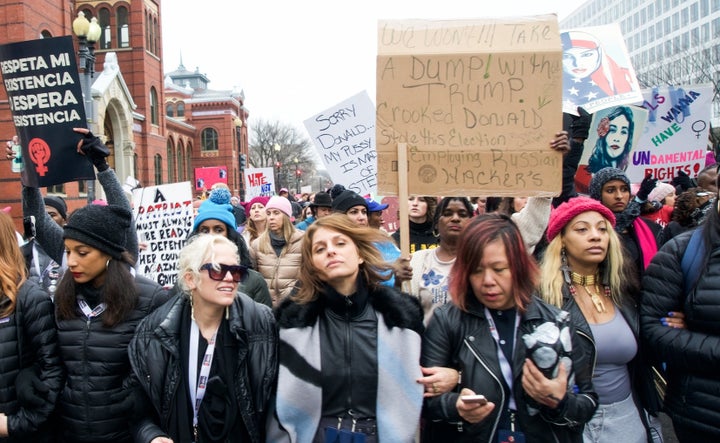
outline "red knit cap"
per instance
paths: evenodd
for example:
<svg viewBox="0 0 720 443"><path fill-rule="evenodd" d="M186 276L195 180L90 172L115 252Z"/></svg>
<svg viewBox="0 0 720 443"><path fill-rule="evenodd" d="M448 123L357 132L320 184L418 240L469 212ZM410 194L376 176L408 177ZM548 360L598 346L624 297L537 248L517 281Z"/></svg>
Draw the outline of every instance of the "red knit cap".
<svg viewBox="0 0 720 443"><path fill-rule="evenodd" d="M560 205L551 212L548 223L547 234L548 241L552 241L573 218L582 213L590 211L594 211L599 213L610 222L614 229L616 222L615 217L611 210L598 201L587 197L576 197Z"/></svg>

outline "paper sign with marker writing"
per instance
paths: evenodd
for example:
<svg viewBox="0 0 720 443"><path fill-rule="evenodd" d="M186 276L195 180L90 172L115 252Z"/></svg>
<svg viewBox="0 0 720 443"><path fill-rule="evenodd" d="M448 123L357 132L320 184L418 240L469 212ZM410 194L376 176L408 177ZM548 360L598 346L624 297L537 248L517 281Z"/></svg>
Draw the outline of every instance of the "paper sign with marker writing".
<svg viewBox="0 0 720 443"><path fill-rule="evenodd" d="M176 183L135 189L133 193L134 209L138 238L141 248L138 259L137 272L165 287L172 287L177 281L179 254L192 230L194 219L194 211L192 201L192 192L190 182Z"/></svg>
<svg viewBox="0 0 720 443"><path fill-rule="evenodd" d="M713 86L709 84L696 85L668 86L643 90L644 101L642 106L650 113L638 146L632 151L632 159L628 167L628 176L632 182L640 182L646 173L650 173L661 181L670 181L681 170L694 178L705 165L713 95Z"/></svg>
<svg viewBox="0 0 720 443"><path fill-rule="evenodd" d="M410 193L422 195L476 195L480 189L485 195L555 195L560 192L562 155L551 150L549 143L562 128L561 94L562 80L562 64L557 17L553 15L530 17L443 21L408 20L379 22L377 69L377 112L378 192L383 195L398 195L397 155L398 143L408 143L408 177Z"/></svg>
<svg viewBox="0 0 720 443"><path fill-rule="evenodd" d="M273 168L245 168L245 177L246 201L258 196L271 196L275 195L275 181Z"/></svg>
<svg viewBox="0 0 720 443"><path fill-rule="evenodd" d="M377 190L377 156L375 144L375 108L367 93L364 91L306 120L304 124L332 180L361 195L374 194Z"/></svg>

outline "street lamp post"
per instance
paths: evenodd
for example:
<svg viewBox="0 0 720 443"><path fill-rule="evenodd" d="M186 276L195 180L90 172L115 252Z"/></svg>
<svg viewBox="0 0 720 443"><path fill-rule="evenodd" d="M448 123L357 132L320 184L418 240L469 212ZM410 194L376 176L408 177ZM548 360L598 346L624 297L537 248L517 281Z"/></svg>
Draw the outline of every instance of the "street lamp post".
<svg viewBox="0 0 720 443"><path fill-rule="evenodd" d="M281 146L277 143L275 143L274 146L275 161L276 173L275 182L276 180L275 187L275 191L278 195L281 188L280 178L281 172L281 163L279 158L280 154Z"/></svg>
<svg viewBox="0 0 720 443"><path fill-rule="evenodd" d="M295 157L294 160L295 167L296 187L296 194L300 194L300 180L301 172L298 165L299 161L297 157Z"/></svg>
<svg viewBox="0 0 720 443"><path fill-rule="evenodd" d="M84 100L84 105L87 122L95 122L94 108L94 104L91 92L92 79L94 76L94 65L95 61L94 48L94 44L100 37L102 30L98 24L97 20L94 16L90 22L81 10L77 17L72 23L73 31L78 38L79 48L78 53L83 71L83 80L81 84ZM95 184L94 180L86 180L88 205L95 201Z"/></svg>

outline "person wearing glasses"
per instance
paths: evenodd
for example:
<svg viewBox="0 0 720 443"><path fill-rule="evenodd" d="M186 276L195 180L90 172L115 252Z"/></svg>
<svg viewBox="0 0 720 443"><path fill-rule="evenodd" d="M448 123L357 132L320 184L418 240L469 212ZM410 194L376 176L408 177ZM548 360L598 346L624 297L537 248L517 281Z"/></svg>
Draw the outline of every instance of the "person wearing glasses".
<svg viewBox="0 0 720 443"><path fill-rule="evenodd" d="M145 319L138 327L129 347L129 354L133 372L129 385L141 387L140 400L135 403L139 418L133 427L135 442L156 443L187 442L265 442L264 425L270 397L277 376L277 333L271 309L252 300L236 290L247 273L247 268L240 264L237 246L225 237L217 235L198 235L180 251L178 278L180 293ZM143 405L151 410L142 410Z"/></svg>

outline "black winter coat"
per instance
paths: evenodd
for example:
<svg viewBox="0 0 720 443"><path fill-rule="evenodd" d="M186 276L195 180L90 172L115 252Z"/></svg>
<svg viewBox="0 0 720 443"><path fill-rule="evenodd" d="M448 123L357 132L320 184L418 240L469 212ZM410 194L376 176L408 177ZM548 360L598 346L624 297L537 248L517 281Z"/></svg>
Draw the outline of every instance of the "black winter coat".
<svg viewBox="0 0 720 443"><path fill-rule="evenodd" d="M179 342L183 308L190 303L188 297L178 294L152 314L139 325L135 336L130 344L129 351L134 377L133 381L142 387L159 419L159 424L148 417L139 423L134 431L136 442L149 442L156 437L166 435L170 416L176 409L174 403L177 399L178 383L186 379L179 374L182 368ZM264 428L268 405L276 379L278 367L277 358L278 335L271 309L252 300L244 294L238 294L230 310L230 330L239 347L234 375L235 397L240 416L253 442L264 442Z"/></svg>
<svg viewBox="0 0 720 443"><path fill-rule="evenodd" d="M694 291L686 295L684 291L684 280L681 264L682 259L693 231L678 235L664 245L654 258L644 274L641 311L641 331L651 350L661 360L667 363L667 392L664 405L672 419L690 429L695 429L720 438L720 338L720 244L712 244L707 264L701 271ZM679 311L685 314L686 329L667 328L659 320L671 311Z"/></svg>
<svg viewBox="0 0 720 443"><path fill-rule="evenodd" d="M503 378L497 353L497 345L491 333L482 305L471 295L468 305L468 312L463 312L453 304L446 304L435 310L423 338L421 363L423 367L452 367L462 371L461 385L481 394L496 404L496 408L481 422L473 425L462 420L455 406L458 399L460 389L436 397L426 398L424 414L429 433L439 437L429 441L450 441L449 436L433 431L432 427L443 427L447 430L458 428L458 424L448 428L447 423L462 422L463 433L457 433L453 442L492 442L496 440L500 409L504 403L505 394L501 382ZM580 349L576 334L572 333L573 353L572 357L575 376L576 393L569 392L557 411L540 406L540 415L529 416L521 381L523 364L526 357L526 350L521 337L545 322L554 321L560 310L534 297L523 316L517 331L512 365L514 392L519 427L525 434L528 442L582 442L582 433L585 423L591 419L597 407L597 397L592 388L590 356L574 350Z"/></svg>
<svg viewBox="0 0 720 443"><path fill-rule="evenodd" d="M87 320L80 310L76 318L57 321L61 354L67 370L67 382L58 405L61 422L62 440L69 442L131 442L132 438L128 429L131 410L122 404L130 392L122 386L131 371L127 347L139 322L168 299L167 291L153 281L137 275L135 279L139 294L137 306L124 321L109 329L102 322L102 315Z"/></svg>
<svg viewBox="0 0 720 443"><path fill-rule="evenodd" d="M10 437L0 440L4 442L38 442L47 441L53 435L47 421L55 407L55 403L63 385L64 373L59 354L53 304L47 293L34 283L27 280L20 288L17 297L16 309L10 316L0 320L0 411L8 416L8 428ZM19 369L34 366L37 375L48 389L48 396L41 406L30 408L18 405L15 382Z"/></svg>

